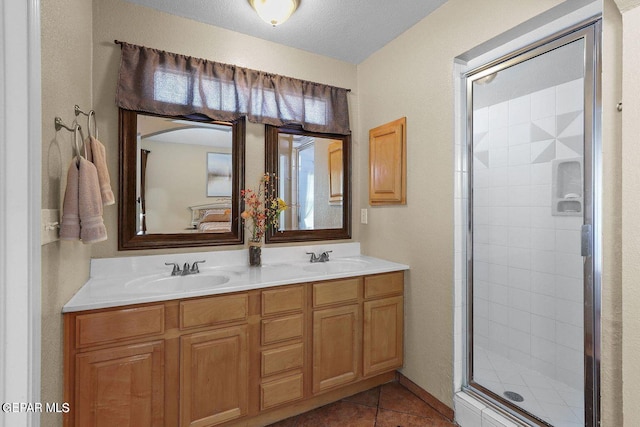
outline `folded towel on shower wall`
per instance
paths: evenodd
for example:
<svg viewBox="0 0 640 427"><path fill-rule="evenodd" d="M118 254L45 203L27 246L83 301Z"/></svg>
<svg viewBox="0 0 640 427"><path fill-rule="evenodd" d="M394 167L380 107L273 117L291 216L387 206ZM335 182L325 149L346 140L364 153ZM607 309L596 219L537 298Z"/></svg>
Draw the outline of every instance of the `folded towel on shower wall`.
<svg viewBox="0 0 640 427"><path fill-rule="evenodd" d="M97 169L94 164L84 158L80 158L78 194L78 210L80 221L80 237L83 243L96 243L107 239L107 232L102 218L103 210L103 203Z"/></svg>
<svg viewBox="0 0 640 427"><path fill-rule="evenodd" d="M93 137L88 137L84 144L86 152L86 158L93 162L97 170L103 206L111 205L115 203L115 198L110 183L110 177L106 161L106 150L103 144L98 140Z"/></svg>
<svg viewBox="0 0 640 427"><path fill-rule="evenodd" d="M65 240L76 240L80 239L79 197L79 173L78 166L79 158L77 157L72 161L67 174L67 180L63 204L63 211L60 229L60 239Z"/></svg>

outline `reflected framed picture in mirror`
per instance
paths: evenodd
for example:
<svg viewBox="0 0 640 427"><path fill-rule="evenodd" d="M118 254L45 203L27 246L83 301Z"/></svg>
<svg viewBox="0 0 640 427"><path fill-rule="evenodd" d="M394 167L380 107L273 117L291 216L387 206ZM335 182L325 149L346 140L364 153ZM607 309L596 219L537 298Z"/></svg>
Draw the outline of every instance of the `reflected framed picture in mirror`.
<svg viewBox="0 0 640 427"><path fill-rule="evenodd" d="M309 132L297 127L284 127L266 126L266 172L275 174L278 178L278 196L286 202L290 208L281 213L278 230L271 229L266 236L266 242L280 242L339 239L349 239L351 235L351 222L350 181L351 155L350 136Z"/></svg>
<svg viewBox="0 0 640 427"><path fill-rule="evenodd" d="M207 197L230 197L232 193L232 157L230 153L208 152L207 155Z"/></svg>

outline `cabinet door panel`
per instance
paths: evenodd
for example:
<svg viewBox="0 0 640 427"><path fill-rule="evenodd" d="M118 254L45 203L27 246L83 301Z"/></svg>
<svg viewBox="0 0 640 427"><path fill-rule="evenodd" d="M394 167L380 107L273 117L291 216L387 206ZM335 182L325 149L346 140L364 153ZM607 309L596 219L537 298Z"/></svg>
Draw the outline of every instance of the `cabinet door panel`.
<svg viewBox="0 0 640 427"><path fill-rule="evenodd" d="M271 289L262 291L261 300L261 312L262 316L267 316L295 311L302 311L304 307L304 286L295 286L293 287L287 287L280 289Z"/></svg>
<svg viewBox="0 0 640 427"><path fill-rule="evenodd" d="M304 318L303 313L291 316L265 320L261 322L262 337L261 338L263 345L271 344L292 339L300 338L303 336L304 326Z"/></svg>
<svg viewBox="0 0 640 427"><path fill-rule="evenodd" d="M398 272L386 273L365 277L364 284L364 299L386 297L401 295L403 292L403 288L404 272Z"/></svg>
<svg viewBox="0 0 640 427"><path fill-rule="evenodd" d="M163 409L164 389L164 342L159 341L148 343L125 346L81 353L76 356L76 425L85 427L139 426L139 427L164 425Z"/></svg>
<svg viewBox="0 0 640 427"><path fill-rule="evenodd" d="M371 205L390 204L406 204L406 118L402 118L370 130L369 135L369 174L369 201Z"/></svg>
<svg viewBox="0 0 640 427"><path fill-rule="evenodd" d="M313 319L313 392L315 393L353 381L358 377L358 370L360 330L359 328L360 316L359 304L315 311Z"/></svg>
<svg viewBox="0 0 640 427"><path fill-rule="evenodd" d="M361 278L351 278L349 279L337 280L333 281L323 282L313 284L313 308L340 303L348 303L357 302L360 288Z"/></svg>
<svg viewBox="0 0 640 427"><path fill-rule="evenodd" d="M104 344L114 341L156 335L164 333L164 308L162 304L140 307L107 311L103 312L77 315L76 320L76 347L80 348Z"/></svg>
<svg viewBox="0 0 640 427"><path fill-rule="evenodd" d="M261 351L261 373L262 377L281 373L289 370L301 368L303 367L304 359L304 350L303 343L299 343L288 346Z"/></svg>
<svg viewBox="0 0 640 427"><path fill-rule="evenodd" d="M181 337L181 426L190 426L195 427L216 425L247 414L248 399L247 326L238 326L218 330L203 332Z"/></svg>
<svg viewBox="0 0 640 427"><path fill-rule="evenodd" d="M364 302L363 354L363 376L375 374L401 367L403 362L403 296Z"/></svg>
<svg viewBox="0 0 640 427"><path fill-rule="evenodd" d="M303 398L303 374L296 374L294 375L277 380L264 383L260 385L260 409L264 410L289 402Z"/></svg>
<svg viewBox="0 0 640 427"><path fill-rule="evenodd" d="M242 321L246 320L248 313L248 294L238 294L236 295L227 295L184 301L180 302L180 328L185 329L197 327L210 326L225 323Z"/></svg>

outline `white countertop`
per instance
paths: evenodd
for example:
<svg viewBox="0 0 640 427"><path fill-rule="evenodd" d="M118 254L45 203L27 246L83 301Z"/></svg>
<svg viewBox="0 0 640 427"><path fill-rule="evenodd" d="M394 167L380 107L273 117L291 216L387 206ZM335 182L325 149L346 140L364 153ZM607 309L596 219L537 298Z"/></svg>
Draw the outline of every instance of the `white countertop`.
<svg viewBox="0 0 640 427"><path fill-rule="evenodd" d="M91 278L63 307L63 313L143 303L236 292L275 286L407 270L409 266L372 257L361 255L359 243L336 244L271 248L262 248L262 267L248 267L248 250L239 250L96 259L91 260ZM165 266L164 262L173 262L181 265L204 260L199 273L186 276L171 276L171 266ZM332 251L329 262L324 263L310 263L306 252L320 253L328 250Z"/></svg>

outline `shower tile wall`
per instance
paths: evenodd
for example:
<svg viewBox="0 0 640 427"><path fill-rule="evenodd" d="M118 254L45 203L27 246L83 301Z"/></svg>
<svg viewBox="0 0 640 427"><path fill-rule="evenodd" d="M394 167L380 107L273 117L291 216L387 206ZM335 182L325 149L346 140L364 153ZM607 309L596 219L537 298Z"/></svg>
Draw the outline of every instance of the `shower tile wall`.
<svg viewBox="0 0 640 427"><path fill-rule="evenodd" d="M513 361L579 389L583 388L583 263L580 251L581 216L552 216L552 159L581 158L583 154L583 80L579 79L474 111L474 191L473 195L474 245L474 344L499 354Z"/></svg>

